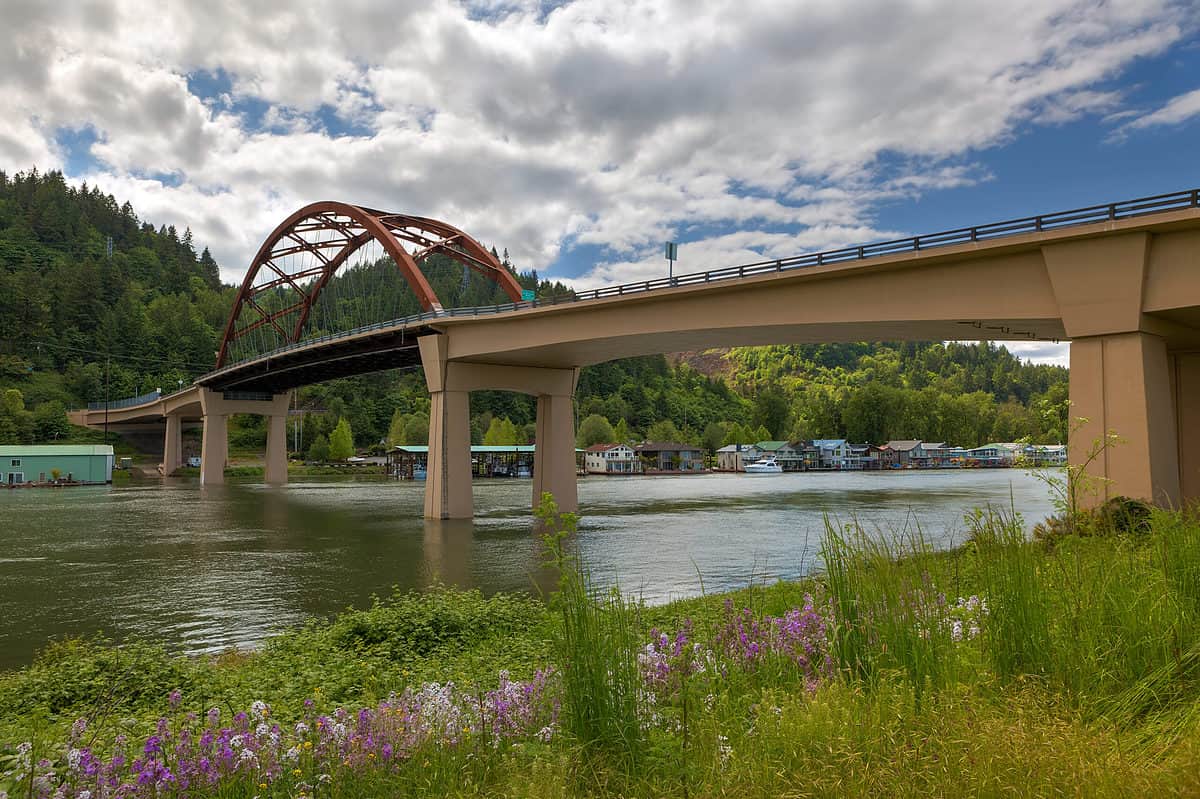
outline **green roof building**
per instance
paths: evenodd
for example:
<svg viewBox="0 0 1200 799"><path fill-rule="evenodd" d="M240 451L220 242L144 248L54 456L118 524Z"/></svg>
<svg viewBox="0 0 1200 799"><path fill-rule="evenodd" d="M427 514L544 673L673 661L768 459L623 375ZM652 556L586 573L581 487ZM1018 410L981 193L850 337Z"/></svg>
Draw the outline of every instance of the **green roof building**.
<svg viewBox="0 0 1200 799"><path fill-rule="evenodd" d="M59 479L88 484L100 484L111 483L114 460L113 448L109 445L0 445L0 485L11 485L53 481L55 469L58 473Z"/></svg>

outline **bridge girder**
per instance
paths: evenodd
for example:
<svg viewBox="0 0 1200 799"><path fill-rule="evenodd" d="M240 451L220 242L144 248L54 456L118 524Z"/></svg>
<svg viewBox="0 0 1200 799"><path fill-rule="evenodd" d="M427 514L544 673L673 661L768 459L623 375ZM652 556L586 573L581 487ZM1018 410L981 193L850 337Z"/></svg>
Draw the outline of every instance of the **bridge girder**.
<svg viewBox="0 0 1200 799"><path fill-rule="evenodd" d="M479 242L461 230L440 220L384 211L333 201L321 201L301 208L278 225L260 247L242 283L223 334L215 368L225 367L233 342L266 325L276 330L286 345L298 342L315 303L336 272L363 246L377 240L415 294L424 311L442 311L442 305L419 266L433 253L442 253L496 283L514 303L521 299L521 288L511 273ZM311 254L317 263L291 272L279 262L301 253ZM261 297L280 290L292 293L293 298L281 308L258 302ZM291 313L296 313L295 325L280 324ZM259 273L265 269L270 276L259 283ZM325 233L336 234L332 239L313 238ZM411 253L404 248L405 242L417 248Z"/></svg>

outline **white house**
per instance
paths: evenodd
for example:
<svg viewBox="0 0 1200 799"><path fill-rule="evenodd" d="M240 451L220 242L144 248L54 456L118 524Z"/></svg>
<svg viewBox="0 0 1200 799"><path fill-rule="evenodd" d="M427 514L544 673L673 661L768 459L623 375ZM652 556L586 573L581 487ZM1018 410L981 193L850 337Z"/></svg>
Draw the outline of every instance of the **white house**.
<svg viewBox="0 0 1200 799"><path fill-rule="evenodd" d="M762 451L753 444L731 444L720 448L716 451L717 463L717 471L739 472L744 471L745 464L754 462L762 456Z"/></svg>
<svg viewBox="0 0 1200 799"><path fill-rule="evenodd" d="M585 450L585 468L588 474L632 474L640 472L640 463L633 449L623 444L597 444L589 447Z"/></svg>

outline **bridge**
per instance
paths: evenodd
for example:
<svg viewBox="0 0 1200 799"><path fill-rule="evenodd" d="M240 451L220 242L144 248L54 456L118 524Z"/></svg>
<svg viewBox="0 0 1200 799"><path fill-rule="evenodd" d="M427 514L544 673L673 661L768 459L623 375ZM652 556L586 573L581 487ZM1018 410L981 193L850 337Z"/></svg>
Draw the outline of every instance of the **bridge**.
<svg viewBox="0 0 1200 799"><path fill-rule="evenodd" d="M538 397L533 501L549 490L563 509L576 510L573 397L580 367L629 356L733 346L878 340L1070 340L1072 416L1088 419L1072 433L1070 458L1081 465L1092 441L1113 430L1127 441L1086 465L1101 482L1100 499L1121 493L1175 506L1200 497L1200 191L1192 190L949 231L574 293L569 297L523 301L513 275L474 239L446 223L331 202L316 203L294 213L267 238L246 275L226 328L215 369L178 393L106 411L110 424L166 424L165 470L179 466L182 424L203 423L202 483L220 483L227 454L225 418L235 412L269 416L266 481L286 483L286 412L290 389L328 379L397 367L422 366L432 402L424 515L431 518L472 517L468 392L485 389L519 391ZM328 296L355 285L340 278L371 242L380 248L390 274L398 274L414 292L422 310L406 317L339 325ZM436 252L493 282L509 303L445 309L419 266ZM75 412L75 423L100 425L100 410Z"/></svg>

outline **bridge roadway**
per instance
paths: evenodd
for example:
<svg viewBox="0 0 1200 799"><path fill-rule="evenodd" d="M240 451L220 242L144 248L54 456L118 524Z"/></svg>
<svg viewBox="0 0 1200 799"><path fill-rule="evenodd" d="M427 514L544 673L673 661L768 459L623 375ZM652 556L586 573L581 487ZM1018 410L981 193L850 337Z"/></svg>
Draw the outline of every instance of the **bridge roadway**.
<svg viewBox="0 0 1200 799"><path fill-rule="evenodd" d="M579 367L623 357L734 346L874 340L1071 340L1071 416L1085 418L1071 436L1071 461L1082 464L1090 442L1113 430L1126 441L1088 464L1099 499L1122 493L1173 505L1200 497L1200 213L1196 191L1173 196L1171 202L1140 201L1112 206L827 253L586 292L576 301L433 312L295 345L203 375L188 389L145 405L108 412L110 423L143 423L167 419L167 452L177 452L171 420L205 420L203 480L217 482L224 462L224 415L259 412L270 416L267 477L270 482L286 481L284 422L288 389L322 380L388 368L423 366L431 398L430 449L425 514L434 519L471 517L468 392L481 389L517 390L538 396L534 500L549 490L564 508L575 509L573 395ZM97 411L77 413L76 422L98 424Z"/></svg>

